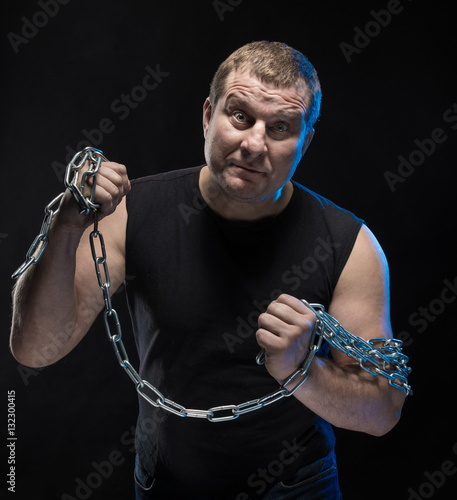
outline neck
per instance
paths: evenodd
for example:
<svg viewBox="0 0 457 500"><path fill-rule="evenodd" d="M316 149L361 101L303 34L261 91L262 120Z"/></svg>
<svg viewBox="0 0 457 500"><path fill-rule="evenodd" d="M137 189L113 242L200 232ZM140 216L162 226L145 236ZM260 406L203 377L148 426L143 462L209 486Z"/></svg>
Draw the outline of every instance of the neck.
<svg viewBox="0 0 457 500"><path fill-rule="evenodd" d="M204 166L200 172L199 185L200 191L204 200L213 211L226 220L239 224L247 223L261 220L262 219L276 216L284 210L292 197L293 187L292 183L289 181L277 191L268 196L256 201L246 201L233 199L224 190L212 177L208 167Z"/></svg>

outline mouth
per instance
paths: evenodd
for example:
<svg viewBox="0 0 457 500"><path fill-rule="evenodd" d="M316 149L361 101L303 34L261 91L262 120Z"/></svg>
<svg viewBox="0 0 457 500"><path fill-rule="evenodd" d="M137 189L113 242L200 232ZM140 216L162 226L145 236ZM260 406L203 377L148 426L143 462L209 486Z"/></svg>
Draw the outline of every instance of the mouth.
<svg viewBox="0 0 457 500"><path fill-rule="evenodd" d="M241 164L232 162L231 165L232 166L236 168L254 175L256 174L261 175L259 174L264 174L265 172L259 169L253 168L249 166L250 167Z"/></svg>

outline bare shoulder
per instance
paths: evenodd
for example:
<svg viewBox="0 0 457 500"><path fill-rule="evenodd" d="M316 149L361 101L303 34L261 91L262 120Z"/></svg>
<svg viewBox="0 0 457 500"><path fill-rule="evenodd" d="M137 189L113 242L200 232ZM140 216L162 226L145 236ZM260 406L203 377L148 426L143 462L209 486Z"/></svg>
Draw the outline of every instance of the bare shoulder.
<svg viewBox="0 0 457 500"><path fill-rule="evenodd" d="M382 248L375 236L367 226L362 225L358 234L351 253L338 283L339 288L346 285L351 286L354 279L361 285L370 287L371 280L387 279L388 275L388 266L386 257Z"/></svg>
<svg viewBox="0 0 457 500"><path fill-rule="evenodd" d="M379 337L392 337L390 321L389 273L387 260L383 250L373 233L363 224L358 234L353 248L336 286L328 312L335 317L348 330L352 333L367 339Z"/></svg>

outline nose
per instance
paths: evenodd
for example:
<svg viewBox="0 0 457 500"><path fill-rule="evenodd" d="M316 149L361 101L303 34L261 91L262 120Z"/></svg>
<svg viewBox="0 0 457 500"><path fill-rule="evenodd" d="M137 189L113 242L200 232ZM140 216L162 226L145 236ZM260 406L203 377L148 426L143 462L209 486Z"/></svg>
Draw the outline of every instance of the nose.
<svg viewBox="0 0 457 500"><path fill-rule="evenodd" d="M253 157L257 157L262 155L267 152L266 136L266 128L264 123L257 122L248 129L244 131L243 139L240 146L243 152L247 155Z"/></svg>

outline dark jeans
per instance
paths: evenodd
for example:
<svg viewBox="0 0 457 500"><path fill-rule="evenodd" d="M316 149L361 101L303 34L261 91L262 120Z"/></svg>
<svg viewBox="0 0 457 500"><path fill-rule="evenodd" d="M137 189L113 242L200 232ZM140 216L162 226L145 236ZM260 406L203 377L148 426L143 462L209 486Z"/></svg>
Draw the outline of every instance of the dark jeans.
<svg viewBox="0 0 457 500"><path fill-rule="evenodd" d="M339 487L335 455L334 454L322 459L300 469L295 476L286 482L278 482L267 491L263 491L267 487L266 483L257 490L260 496L251 496L247 493L241 492L235 495L227 496L222 493L216 496L199 496L180 490L173 485L165 484L157 479L151 478L147 472L143 469L137 457L135 467L135 484L136 500L249 500L253 499L272 500L338 500L342 498Z"/></svg>

